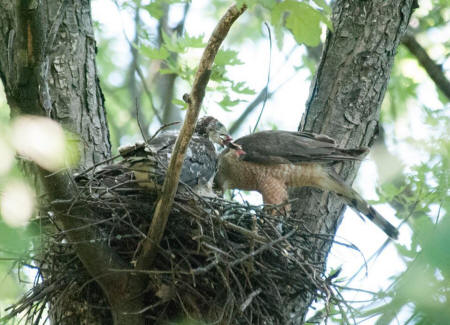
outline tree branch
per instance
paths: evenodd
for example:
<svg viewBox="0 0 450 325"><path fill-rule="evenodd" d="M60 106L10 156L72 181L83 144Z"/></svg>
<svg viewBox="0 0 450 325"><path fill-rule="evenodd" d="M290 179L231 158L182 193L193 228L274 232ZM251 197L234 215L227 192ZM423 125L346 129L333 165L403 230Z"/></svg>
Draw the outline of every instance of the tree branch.
<svg viewBox="0 0 450 325"><path fill-rule="evenodd" d="M141 253L137 260L136 269L149 269L152 265L164 232L175 194L178 187L178 183L184 156L193 133L199 113L201 104L205 94L205 90L211 73L211 68L220 46L228 33L231 26L238 17L246 10L246 5L239 8L235 4L229 8L221 19L213 32L203 53L195 78L191 92L187 99L188 107L186 117L175 145L166 175L162 189L161 197L158 201L146 239L143 241Z"/></svg>
<svg viewBox="0 0 450 325"><path fill-rule="evenodd" d="M233 134L240 128L243 123L247 118L259 105L262 102L266 99L266 92L267 94L267 99L269 99L273 94L273 92L271 92L267 93L267 86L260 91L260 92L254 100L248 105L244 111L237 120L235 120L229 129L229 134Z"/></svg>
<svg viewBox="0 0 450 325"><path fill-rule="evenodd" d="M234 121L229 130L230 135L234 135L253 111L259 106L259 104L265 100L269 100L277 91L291 80L298 72L298 71L292 75L281 83L275 88L271 91L268 92L266 97L266 93L268 90L268 86L263 87L253 101L246 107L244 111L238 119ZM298 45L296 45L290 50L288 54L285 58L283 64L286 64L289 59ZM279 73L283 66L283 65L278 68L277 74ZM271 76L275 78L275 75ZM315 49L319 47L318 45Z"/></svg>
<svg viewBox="0 0 450 325"><path fill-rule="evenodd" d="M414 36L411 32L407 32L402 40L402 44L406 46L410 52L414 55L423 67L429 76L448 99L450 100L450 81L446 77L443 71L441 66L435 63L430 57L425 50L417 41Z"/></svg>

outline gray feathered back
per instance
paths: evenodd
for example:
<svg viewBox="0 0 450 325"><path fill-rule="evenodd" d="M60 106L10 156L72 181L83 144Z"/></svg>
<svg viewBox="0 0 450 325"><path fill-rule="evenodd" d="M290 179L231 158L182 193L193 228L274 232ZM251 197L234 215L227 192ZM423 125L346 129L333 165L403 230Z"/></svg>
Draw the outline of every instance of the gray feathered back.
<svg viewBox="0 0 450 325"><path fill-rule="evenodd" d="M277 164L309 162L328 162L348 160L361 160L367 152L367 148L348 149L340 148L336 145L334 140L324 135L319 135L307 132L295 132L275 130L254 133L238 139L234 142L240 145L245 153L241 158L245 161L250 161L265 164Z"/></svg>

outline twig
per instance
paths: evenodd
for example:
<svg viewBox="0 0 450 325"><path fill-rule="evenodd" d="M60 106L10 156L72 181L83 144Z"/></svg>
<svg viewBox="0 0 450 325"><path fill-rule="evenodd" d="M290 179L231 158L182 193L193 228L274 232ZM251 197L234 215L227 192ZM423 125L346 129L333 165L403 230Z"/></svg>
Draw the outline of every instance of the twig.
<svg viewBox="0 0 450 325"><path fill-rule="evenodd" d="M268 32L269 42L269 62L267 76L267 80L265 88L266 89L268 90L270 79L271 71L272 51L272 42L271 31L269 26L266 22L264 23L266 27ZM261 118L264 111L265 106L267 102L268 97L268 93L266 90L264 101L259 115L256 122L252 133L255 133Z"/></svg>
<svg viewBox="0 0 450 325"><path fill-rule="evenodd" d="M450 81L446 77L443 71L441 66L435 63L429 56L425 50L417 41L414 36L411 32L407 32L403 38L402 42L408 49L417 59L423 67L429 76L435 83L437 87L441 90L446 97L450 100Z"/></svg>
<svg viewBox="0 0 450 325"><path fill-rule="evenodd" d="M173 103L173 99L175 95L175 82L178 77L176 73L161 74L160 71L169 67L169 62L179 62L179 54L169 50L169 57L164 60L153 60L152 64L154 67L149 78L159 91L159 96L161 99L159 106L162 116L163 122L166 123L172 121L180 120L182 117L181 112ZM163 6L163 14L158 23L157 39L158 38L157 46L162 47L164 42L163 33L164 32L171 38L174 34L178 37L182 37L187 16L190 7L189 0L184 4L183 16L174 27L171 27L172 22L169 22L169 16L170 6L167 4Z"/></svg>
<svg viewBox="0 0 450 325"><path fill-rule="evenodd" d="M152 109L155 116L158 120L160 124L164 124L162 118L159 113L158 109L156 108L154 104L153 97L149 89L145 80L145 78L141 70L137 64L136 69L136 71L142 83L143 89L149 100L151 108ZM126 34L124 29L122 29L123 34L125 39L131 48L135 46L128 37L128 35ZM119 12L120 12L120 7L119 3L115 0L114 0L114 4L115 4Z"/></svg>
<svg viewBox="0 0 450 325"><path fill-rule="evenodd" d="M139 89L137 85L136 74L136 68L138 67L140 59L140 54L138 50L139 43L140 39L139 38L141 22L140 15L140 1L136 6L134 10L134 31L133 44L129 43L129 47L131 56L131 60L128 66L127 71L127 79L128 89L131 98L135 99L136 105L136 118L140 124L140 120L138 114L141 109L141 101L142 89Z"/></svg>
<svg viewBox="0 0 450 325"><path fill-rule="evenodd" d="M118 154L114 156L106 159L95 164L79 173L74 176L79 177L86 174L92 170L93 170L97 167L103 164L107 164L107 163L112 161L122 156L119 154Z"/></svg>
<svg viewBox="0 0 450 325"><path fill-rule="evenodd" d="M162 125L151 137L148 142L152 141L160 132L166 128L167 128L174 125L181 123L180 121L174 121L176 122L172 122L167 124Z"/></svg>
<svg viewBox="0 0 450 325"><path fill-rule="evenodd" d="M134 310L142 308L142 304L139 300L133 301L130 305L123 308L122 294L128 294L132 296L139 294L143 286L143 279L137 276L127 275L116 275L108 272L108 268L127 268L128 264L109 247L103 242L94 240L98 237L98 230L92 227L84 228L86 224L82 217L89 216L90 212L86 206L79 206L72 208L73 212L67 215L58 211L54 211L58 220L63 226L65 232L70 243L75 243L75 249L79 258L91 277L96 279L98 284L103 290L111 306L114 318L122 317L119 312ZM41 170L41 180L44 187L49 194L50 200L66 200L72 198L77 194L70 178L67 174L62 173L51 177L46 177L47 171ZM129 285L126 290L123 290L116 285L124 281ZM138 317L130 318L131 322L140 323Z"/></svg>
<svg viewBox="0 0 450 325"><path fill-rule="evenodd" d="M234 22L245 10L246 6L239 8L234 4L227 11L221 19L212 34L204 51L196 74L191 93L189 96L189 103L185 120L175 144L174 148L162 189L162 193L156 207L148 233L147 238L143 241L141 253L137 260L136 269L148 269L152 266L158 247L163 235L176 191L183 161L186 150L192 136L202 101L204 97L206 86L210 78L212 64L221 44L225 38L231 26Z"/></svg>
<svg viewBox="0 0 450 325"><path fill-rule="evenodd" d="M287 234L272 241L262 246L256 250L240 258L233 261L233 262L229 263L229 267L232 267L243 262L248 259L255 256L268 249L272 247L280 242L285 240L292 236L297 230L298 229L294 229L287 233Z"/></svg>
<svg viewBox="0 0 450 325"><path fill-rule="evenodd" d="M220 217L216 216L213 214L211 214L210 217L221 224L221 225L230 230L236 231L245 236L261 243L266 243L268 240L268 238L262 236L252 231L239 226L231 222L229 222ZM200 218L200 216L187 208L188 207L175 203L177 208L178 208L183 211L192 215L193 217Z"/></svg>
<svg viewBox="0 0 450 325"><path fill-rule="evenodd" d="M142 137L145 143L148 143L148 140L143 127L140 120L140 110L138 100L136 97L136 118L139 129Z"/></svg>
<svg viewBox="0 0 450 325"><path fill-rule="evenodd" d="M150 105L156 118L157 118L160 124L163 124L163 120L159 113L158 109L155 106L151 92L149 89L145 80L145 78L140 68L138 67L136 67L136 71L138 75L141 80L143 88L145 93L149 99Z"/></svg>
<svg viewBox="0 0 450 325"><path fill-rule="evenodd" d="M233 123L229 129L229 133L233 135L240 127L242 124L258 105L266 99L270 98L273 94L272 92L268 93L268 91L267 87L264 87L259 93L256 97L247 107L238 119L234 122Z"/></svg>
<svg viewBox="0 0 450 325"><path fill-rule="evenodd" d="M234 135L244 122L251 113L258 107L261 102L266 101L272 97L275 93L297 75L300 70L297 71L278 85L278 86L269 92L267 86L261 89L261 90L252 102L245 108L244 112L240 115L238 119L235 120L229 129L229 134ZM291 56L296 48L295 45L287 55L282 66L278 68L273 77L280 72Z"/></svg>
<svg viewBox="0 0 450 325"><path fill-rule="evenodd" d="M241 306L240 310L242 311L240 312L244 312L246 308L250 305L253 299L263 291L260 289L256 289L258 290L253 291L244 302Z"/></svg>

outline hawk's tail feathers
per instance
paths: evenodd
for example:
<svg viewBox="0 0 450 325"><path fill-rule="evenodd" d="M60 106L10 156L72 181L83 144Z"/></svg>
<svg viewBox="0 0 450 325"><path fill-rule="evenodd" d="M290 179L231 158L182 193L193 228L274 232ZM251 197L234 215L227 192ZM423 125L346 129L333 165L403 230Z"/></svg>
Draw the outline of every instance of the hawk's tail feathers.
<svg viewBox="0 0 450 325"><path fill-rule="evenodd" d="M398 239L398 234L399 234L398 230L379 213L362 198L355 190L351 189L351 197L344 197L348 205L358 212L364 215L376 225L392 239Z"/></svg>
<svg viewBox="0 0 450 325"><path fill-rule="evenodd" d="M399 232L397 228L395 227L380 215L372 206L368 206L369 210L369 212L366 216L372 221L381 229L391 238L394 239L398 239Z"/></svg>
<svg viewBox="0 0 450 325"><path fill-rule="evenodd" d="M364 215L376 225L392 239L397 239L399 233L397 229L390 223L379 213L362 198L352 187L345 183L342 179L334 170L330 169L329 174L334 182L333 187L328 189L332 190L338 194L345 200L348 205L358 212Z"/></svg>

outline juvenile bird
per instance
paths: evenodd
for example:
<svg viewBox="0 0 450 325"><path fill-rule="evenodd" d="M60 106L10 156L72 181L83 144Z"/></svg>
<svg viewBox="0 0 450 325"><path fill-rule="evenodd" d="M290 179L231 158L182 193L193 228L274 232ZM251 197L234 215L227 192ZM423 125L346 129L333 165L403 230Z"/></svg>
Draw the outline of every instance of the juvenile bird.
<svg viewBox="0 0 450 325"><path fill-rule="evenodd" d="M217 160L217 156L213 142L222 146L231 139L228 135L224 126L216 119L210 116L206 116L199 119L185 155L181 171L180 178L181 183L190 186L197 194L201 195L214 196L212 186L216 168ZM126 166L134 172L134 176L140 186L151 188L162 184L166 173L166 169L169 164L178 134L178 131L167 131L159 134L154 138L150 140L148 144L143 143L119 148L120 153L125 160L122 164Z"/></svg>

